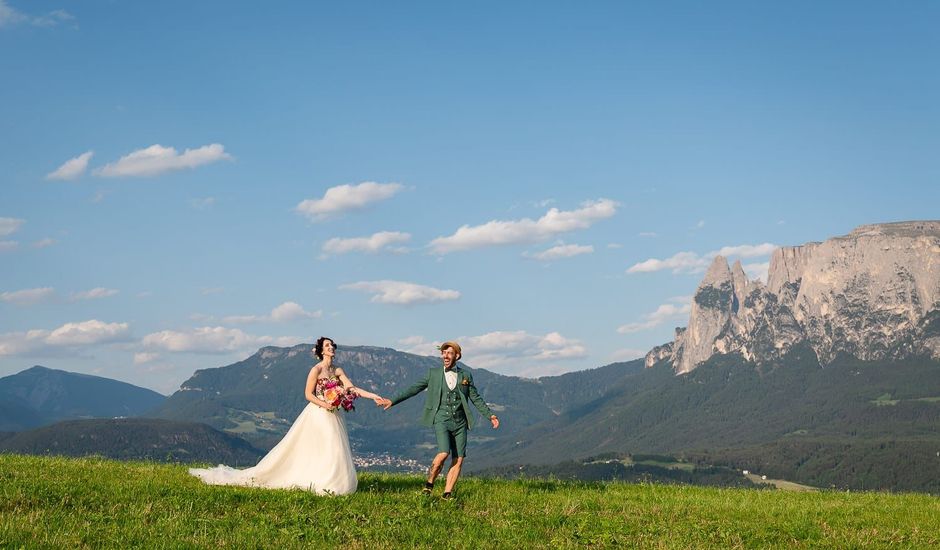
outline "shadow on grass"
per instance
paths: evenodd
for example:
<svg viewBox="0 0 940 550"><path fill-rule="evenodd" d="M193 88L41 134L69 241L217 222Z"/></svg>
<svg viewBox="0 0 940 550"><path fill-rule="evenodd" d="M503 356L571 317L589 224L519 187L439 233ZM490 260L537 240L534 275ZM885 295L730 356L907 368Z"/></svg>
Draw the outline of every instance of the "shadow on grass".
<svg viewBox="0 0 940 550"><path fill-rule="evenodd" d="M483 490L489 485L505 487L507 483L520 488L526 492L568 492L574 487L582 487L602 491L608 488L606 483L600 482L589 482L549 478L518 478L511 480L501 479L497 477L479 476L472 476L461 477L455 495L461 492L461 487L465 491L472 485L474 491ZM425 485L425 477L421 475L399 475L367 474L360 475L358 492L366 492L380 494L420 494ZM444 479L439 478L434 487L434 497L440 497L444 484Z"/></svg>

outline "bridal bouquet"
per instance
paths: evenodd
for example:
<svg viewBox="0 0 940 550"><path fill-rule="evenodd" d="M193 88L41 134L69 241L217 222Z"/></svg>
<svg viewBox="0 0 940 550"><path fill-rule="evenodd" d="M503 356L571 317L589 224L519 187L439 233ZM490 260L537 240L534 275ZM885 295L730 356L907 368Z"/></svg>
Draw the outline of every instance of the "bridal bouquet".
<svg viewBox="0 0 940 550"><path fill-rule="evenodd" d="M332 406L336 408L341 408L346 411L350 411L354 410L354 406L353 402L358 398L357 394L344 388L338 381L331 380L323 383L323 392L324 400Z"/></svg>

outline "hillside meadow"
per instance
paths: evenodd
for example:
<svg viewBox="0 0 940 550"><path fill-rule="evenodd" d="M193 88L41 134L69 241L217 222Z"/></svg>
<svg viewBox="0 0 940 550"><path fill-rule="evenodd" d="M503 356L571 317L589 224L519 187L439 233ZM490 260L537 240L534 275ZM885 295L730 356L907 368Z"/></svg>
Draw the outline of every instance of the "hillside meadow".
<svg viewBox="0 0 940 550"><path fill-rule="evenodd" d="M0 454L0 548L102 547L285 548L313 546L351 548L513 548L636 547L640 548L745 547L935 547L940 545L940 499L928 495L822 491L801 493L769 490L704 488L682 485L568 482L533 479L501 480L469 477L461 480L455 501L440 500L440 485L432 498L420 495L421 477L360 472L359 492L344 497L320 497L301 490L273 490L206 486L188 474L185 466L86 458L40 457Z"/></svg>

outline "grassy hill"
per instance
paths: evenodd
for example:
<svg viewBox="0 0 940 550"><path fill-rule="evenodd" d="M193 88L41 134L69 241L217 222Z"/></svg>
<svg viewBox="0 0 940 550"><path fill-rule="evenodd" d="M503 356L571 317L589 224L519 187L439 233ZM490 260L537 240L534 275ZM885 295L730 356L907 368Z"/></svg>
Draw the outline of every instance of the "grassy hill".
<svg viewBox="0 0 940 550"><path fill-rule="evenodd" d="M454 502L419 495L420 477L385 474L360 474L360 492L345 497L318 497L307 492L206 486L187 474L185 467L150 463L0 455L0 547L231 547L458 548L637 547L644 548L735 547L846 547L876 546L935 547L940 544L940 499L927 495L829 492L806 493L707 488L677 485L604 483L591 484L529 479L508 481L476 478L462 480Z"/></svg>

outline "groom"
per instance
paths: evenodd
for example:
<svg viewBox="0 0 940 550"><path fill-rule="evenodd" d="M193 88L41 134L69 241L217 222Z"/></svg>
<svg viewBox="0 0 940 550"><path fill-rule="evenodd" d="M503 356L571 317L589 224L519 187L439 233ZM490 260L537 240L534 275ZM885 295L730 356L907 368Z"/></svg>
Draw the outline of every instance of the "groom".
<svg viewBox="0 0 940 550"><path fill-rule="evenodd" d="M461 348L456 342L448 341L440 346L443 368L429 368L425 377L390 400L386 399L380 404L385 410L427 389L427 394L422 424L433 427L437 436L438 451L429 470L428 479L423 490L424 494L431 494L435 480L440 473L448 456L452 456L452 463L447 473L443 499L451 498L454 487L458 479L466 453L467 433L472 426L473 416L468 404L468 399L484 416L489 418L493 428L498 428L499 421L478 393L469 370L456 365L461 356Z"/></svg>

